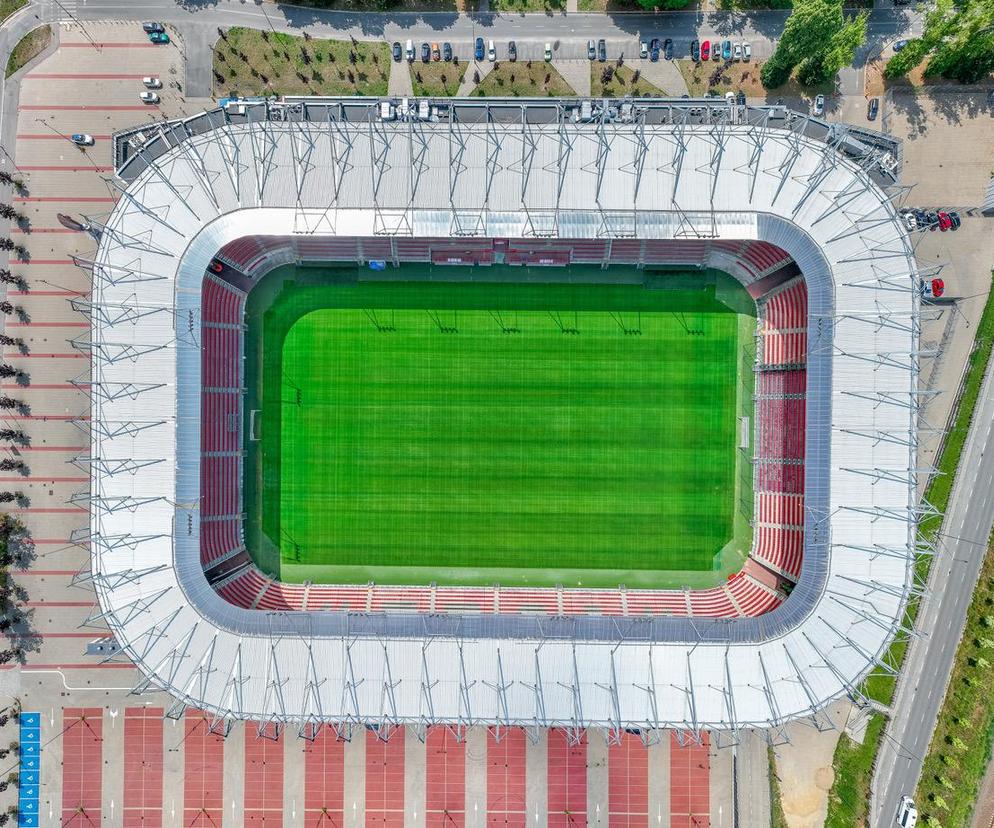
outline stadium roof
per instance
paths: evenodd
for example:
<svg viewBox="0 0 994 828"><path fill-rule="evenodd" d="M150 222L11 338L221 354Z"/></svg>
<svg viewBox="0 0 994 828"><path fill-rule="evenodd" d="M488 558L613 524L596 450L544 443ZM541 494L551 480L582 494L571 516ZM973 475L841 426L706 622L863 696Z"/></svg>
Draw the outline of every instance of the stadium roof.
<svg viewBox="0 0 994 828"><path fill-rule="evenodd" d="M252 718L305 728L317 722L430 723L712 729L775 725L815 714L882 663L882 654L898 628L912 583L917 506L915 445L919 277L908 237L880 180L893 172L893 159L871 149L855 158L831 131L812 138L814 122L799 116L776 122L767 109L673 101L601 112L585 123L576 103L448 104L432 112L437 121L380 120L379 103L319 101L256 105L238 119L216 110L182 125L163 126L128 164L128 185L101 230L91 301L79 303L92 320L91 572L104 618L146 681L221 719ZM802 577L789 600L767 616L729 621L691 618L557 618L253 611L230 606L207 584L199 558L201 352L199 346L201 282L211 257L232 239L265 233L368 236L602 237L760 239L780 246L794 258L809 284L805 550Z"/></svg>

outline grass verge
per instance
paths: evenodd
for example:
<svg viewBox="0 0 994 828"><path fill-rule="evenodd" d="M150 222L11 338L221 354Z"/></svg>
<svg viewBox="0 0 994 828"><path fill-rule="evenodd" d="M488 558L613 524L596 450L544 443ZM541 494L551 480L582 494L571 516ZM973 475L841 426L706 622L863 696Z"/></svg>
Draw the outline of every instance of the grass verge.
<svg viewBox="0 0 994 828"><path fill-rule="evenodd" d="M949 684L925 761L915 799L925 824L933 828L969 825L976 802L976 796L991 755L992 731L994 727L994 707L989 699L991 682L994 674L994 548L990 542L967 616L964 634L959 643Z"/></svg>
<svg viewBox="0 0 994 828"><path fill-rule="evenodd" d="M9 56L5 73L8 78L28 64L32 60L40 54L49 46L52 36L52 29L48 24L34 30L21 39Z"/></svg>
<svg viewBox="0 0 994 828"><path fill-rule="evenodd" d="M0 0L0 24L17 11L29 4L27 0Z"/></svg>
<svg viewBox="0 0 994 828"><path fill-rule="evenodd" d="M419 61L411 65L410 70L414 95L435 97L454 96L457 92L462 78L467 68L465 63L443 62L424 63Z"/></svg>
<svg viewBox="0 0 994 828"><path fill-rule="evenodd" d="M737 92L741 90L748 98L805 97L813 97L818 94L831 94L834 89L834 82L828 82L819 86L803 87L793 79L777 89L766 89L763 85L760 77L763 61L736 62L732 61L710 61L706 63L698 63L691 60L676 60L676 64L688 86L688 91L691 96L698 97L710 93L722 95L729 91ZM721 41L712 41L720 45Z"/></svg>
<svg viewBox="0 0 994 828"><path fill-rule="evenodd" d="M490 10L494 12L536 12L559 13L565 10L566 5L565 0L491 0Z"/></svg>
<svg viewBox="0 0 994 828"><path fill-rule="evenodd" d="M387 43L309 39L279 33L236 27L228 30L214 47L213 70L215 89L218 94L236 93L240 95L301 95L306 94L383 96L387 94L390 69L390 47Z"/></svg>
<svg viewBox="0 0 994 828"><path fill-rule="evenodd" d="M771 828L788 828L788 824L783 810L782 795L779 778L777 774L775 750L768 746L768 774L770 793L771 821Z"/></svg>
<svg viewBox="0 0 994 828"><path fill-rule="evenodd" d="M493 68L472 91L472 96L489 97L494 96L537 97L575 96L576 92L550 63L542 61L526 61L524 62L501 62L494 64Z"/></svg>
<svg viewBox="0 0 994 828"><path fill-rule="evenodd" d="M840 737L835 753L833 764L835 776L828 800L828 811L825 823L826 828L857 828L866 824L869 807L869 792L873 767L886 718L881 714L872 714L862 744L856 744L844 734Z"/></svg>
<svg viewBox="0 0 994 828"><path fill-rule="evenodd" d="M591 97L622 97L629 95L638 97L655 96L665 96L667 93L644 78L639 71L623 65L591 63Z"/></svg>
<svg viewBox="0 0 994 828"><path fill-rule="evenodd" d="M941 526L941 515L947 509L955 476L979 395L984 376L994 345L994 273L992 273L992 287L975 334L974 345L968 360L961 394L937 464L938 473L934 475L925 492L925 499L937 509L940 515L924 519L919 525L919 536L925 540L934 540ZM886 705L891 703L896 681L892 676L874 675L866 680L866 692L869 697ZM891 646L886 657L888 663L899 667L903 662L907 646L906 640L898 639ZM922 555L917 562L918 576L923 579L927 578L931 558ZM907 608L907 625L913 624L918 612L918 602L913 600Z"/></svg>

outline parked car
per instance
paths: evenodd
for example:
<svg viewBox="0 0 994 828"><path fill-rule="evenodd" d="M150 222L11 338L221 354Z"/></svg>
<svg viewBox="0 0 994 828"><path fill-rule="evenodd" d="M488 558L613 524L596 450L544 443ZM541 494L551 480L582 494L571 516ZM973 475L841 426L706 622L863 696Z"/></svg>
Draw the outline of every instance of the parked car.
<svg viewBox="0 0 994 828"><path fill-rule="evenodd" d="M423 42L421 46L421 58L422 62L427 63L430 61L431 55L431 47L427 42Z"/></svg>
<svg viewBox="0 0 994 828"><path fill-rule="evenodd" d="M553 52L551 42L546 42L544 49L544 58L547 62L552 60Z"/></svg>
<svg viewBox="0 0 994 828"><path fill-rule="evenodd" d="M478 37L475 39L474 52L474 57L476 61L482 61L485 56L485 49L483 37Z"/></svg>
<svg viewBox="0 0 994 828"><path fill-rule="evenodd" d="M665 60L672 60L673 56L673 42L671 38L665 38L663 46L663 52Z"/></svg>
<svg viewBox="0 0 994 828"><path fill-rule="evenodd" d="M825 108L825 96L822 94L818 94L815 99L813 106L813 114L816 116L820 116L824 114Z"/></svg>
<svg viewBox="0 0 994 828"><path fill-rule="evenodd" d="M640 59L646 59L648 55L648 51L649 51L647 42L643 40L640 44Z"/></svg>
<svg viewBox="0 0 994 828"><path fill-rule="evenodd" d="M587 43L587 56L590 61L596 60L596 45L594 40L590 39Z"/></svg>
<svg viewBox="0 0 994 828"><path fill-rule="evenodd" d="M740 89L737 94L737 103L741 106L745 106L747 102L745 93Z"/></svg>
<svg viewBox="0 0 994 828"><path fill-rule="evenodd" d="M141 23L145 34L159 33L164 32L164 28L162 24L156 21L149 21Z"/></svg>
<svg viewBox="0 0 994 828"><path fill-rule="evenodd" d="M415 52L415 48L412 40L408 39L406 42L406 47L405 52L407 61L413 63L416 56Z"/></svg>
<svg viewBox="0 0 994 828"><path fill-rule="evenodd" d="M650 61L655 62L659 60L661 46L658 38L653 38L650 44Z"/></svg>
<svg viewBox="0 0 994 828"><path fill-rule="evenodd" d="M149 89L158 89L162 88L162 84L161 80L157 77L154 76L142 77L142 82L145 87Z"/></svg>
<svg viewBox="0 0 994 828"><path fill-rule="evenodd" d="M149 34L149 39L152 43L159 44L168 44L170 41L169 36L163 30L158 32L153 32Z"/></svg>
<svg viewBox="0 0 994 828"><path fill-rule="evenodd" d="M601 62L605 62L607 58L606 45L606 41L603 39L599 39L597 45L598 60Z"/></svg>
<svg viewBox="0 0 994 828"><path fill-rule="evenodd" d="M487 57L490 62L496 62L496 50L494 41L492 39L488 42Z"/></svg>
<svg viewBox="0 0 994 828"><path fill-rule="evenodd" d="M150 91L145 91L140 93L140 100L146 104L154 104L159 103L160 99L159 95L157 93Z"/></svg>
<svg viewBox="0 0 994 828"><path fill-rule="evenodd" d="M904 828L914 828L918 823L918 810L910 796L901 796L901 803L898 807L897 812L897 824ZM895 4L898 1L894 0Z"/></svg>
<svg viewBox="0 0 994 828"><path fill-rule="evenodd" d="M691 57L694 62L700 62L700 46L699 41L695 39L691 41L690 47Z"/></svg>
<svg viewBox="0 0 994 828"><path fill-rule="evenodd" d="M944 211L937 212L939 228L942 232L952 229L952 222L950 216Z"/></svg>
<svg viewBox="0 0 994 828"><path fill-rule="evenodd" d="M867 116L868 120L872 121L876 119L879 108L879 98L873 96L868 103Z"/></svg>
<svg viewBox="0 0 994 828"><path fill-rule="evenodd" d="M944 281L938 277L930 280L921 280L920 285L920 291L923 298L928 299L934 299L941 298L944 294L945 290ZM905 823L898 823L903 825Z"/></svg>
<svg viewBox="0 0 994 828"><path fill-rule="evenodd" d="M895 42L892 47L894 52L900 51L908 45L909 41L906 39L902 39Z"/></svg>
<svg viewBox="0 0 994 828"><path fill-rule="evenodd" d="M722 44L722 59L727 61L732 59L732 48L730 40L725 40Z"/></svg>
<svg viewBox="0 0 994 828"><path fill-rule="evenodd" d="M398 62L402 59L403 51L400 42L395 41L392 45L392 52L393 60Z"/></svg>
<svg viewBox="0 0 994 828"><path fill-rule="evenodd" d="M733 60L738 61L742 61L742 48L740 43L735 43L733 47Z"/></svg>
<svg viewBox="0 0 994 828"><path fill-rule="evenodd" d="M508 41L508 59L513 62L517 60L517 50L515 40Z"/></svg>
<svg viewBox="0 0 994 828"><path fill-rule="evenodd" d="M433 61L439 61L441 58L441 52L439 44L435 41L431 46L431 56Z"/></svg>
<svg viewBox="0 0 994 828"><path fill-rule="evenodd" d="M959 229L961 225L961 218L957 211L949 211L948 215L951 221L951 229L955 231Z"/></svg>
<svg viewBox="0 0 994 828"><path fill-rule="evenodd" d="M90 146L94 144L94 138L88 134L77 134L71 134L70 140L78 146Z"/></svg>
<svg viewBox="0 0 994 828"><path fill-rule="evenodd" d="M934 232L939 227L939 220L938 213L930 211L925 213L926 219L925 223L929 230Z"/></svg>
<svg viewBox="0 0 994 828"><path fill-rule="evenodd" d="M701 60L705 62L711 59L711 45L709 40L704 40L701 45Z"/></svg>
<svg viewBox="0 0 994 828"><path fill-rule="evenodd" d="M712 43L711 50L711 58L713 61L717 61L721 60L721 56L722 52L721 47L717 40Z"/></svg>
<svg viewBox="0 0 994 828"><path fill-rule="evenodd" d="M742 42L743 61L750 61L752 55L751 44L748 42Z"/></svg>
<svg viewBox="0 0 994 828"><path fill-rule="evenodd" d="M909 232L914 232L918 227L917 217L913 211L902 211L901 215L904 225Z"/></svg>
<svg viewBox="0 0 994 828"><path fill-rule="evenodd" d="M208 269L213 272L219 274L223 272L224 266L220 261L216 259L212 259L208 266Z"/></svg>
<svg viewBox="0 0 994 828"><path fill-rule="evenodd" d="M451 43L445 41L442 46L442 52L443 60L447 62L453 60L453 49Z"/></svg>

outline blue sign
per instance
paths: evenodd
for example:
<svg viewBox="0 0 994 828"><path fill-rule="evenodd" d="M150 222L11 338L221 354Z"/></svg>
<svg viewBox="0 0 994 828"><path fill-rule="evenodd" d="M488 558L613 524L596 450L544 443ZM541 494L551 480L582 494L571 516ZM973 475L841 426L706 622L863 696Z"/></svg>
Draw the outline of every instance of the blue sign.
<svg viewBox="0 0 994 828"><path fill-rule="evenodd" d="M39 825L38 816L37 814L22 814L19 816L18 825L22 828L35 828Z"/></svg>
<svg viewBox="0 0 994 828"><path fill-rule="evenodd" d="M386 268L386 262L383 260L369 260L369 266L370 270L375 271L384 271Z"/></svg>
<svg viewBox="0 0 994 828"><path fill-rule="evenodd" d="M36 712L22 712L19 717L19 722L21 727L36 728L40 728L40 713Z"/></svg>

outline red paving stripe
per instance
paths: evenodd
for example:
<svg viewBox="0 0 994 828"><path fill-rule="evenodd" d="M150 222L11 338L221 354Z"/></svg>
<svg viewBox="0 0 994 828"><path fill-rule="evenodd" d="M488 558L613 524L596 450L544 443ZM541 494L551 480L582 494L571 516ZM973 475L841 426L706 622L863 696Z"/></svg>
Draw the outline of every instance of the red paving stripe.
<svg viewBox="0 0 994 828"><path fill-rule="evenodd" d="M687 744L681 745L675 733L671 733L670 746L670 828L710 828L710 803L709 784L710 768L708 733L703 734L703 744L699 745L687 738Z"/></svg>
<svg viewBox="0 0 994 828"><path fill-rule="evenodd" d="M102 708L64 708L62 714L62 828L80 828L101 824L102 748Z"/></svg>
<svg viewBox="0 0 994 828"><path fill-rule="evenodd" d="M58 234L83 232L77 230L66 228L31 228L27 230L20 228L12 227L7 231L12 234Z"/></svg>
<svg viewBox="0 0 994 828"><path fill-rule="evenodd" d="M78 353L34 353L24 354L13 352L4 355L8 359L34 359L38 358L49 359L79 359L89 358L89 355Z"/></svg>
<svg viewBox="0 0 994 828"><path fill-rule="evenodd" d="M114 663L103 663L95 662L93 663L50 663L15 665L3 665L4 668L10 667L13 668L18 667L23 671L29 672L34 671L45 671L71 669L135 669L134 664Z"/></svg>
<svg viewBox="0 0 994 828"><path fill-rule="evenodd" d="M87 482L91 479L88 477L63 477L59 478L27 476L20 476L16 477L0 477L0 482L41 482L64 483L78 483Z"/></svg>
<svg viewBox="0 0 994 828"><path fill-rule="evenodd" d="M16 327L20 328L37 327L60 327L83 328L89 327L89 323L85 322L51 322L33 321L31 322L10 322L6 323L5 327Z"/></svg>
<svg viewBox="0 0 994 828"><path fill-rule="evenodd" d="M70 452L81 451L90 448L83 446L17 446L16 453L37 451L62 452ZM4 446L0 448L1 450L14 451L16 447L10 446Z"/></svg>
<svg viewBox="0 0 994 828"><path fill-rule="evenodd" d="M91 607L97 604L93 601L78 601L74 602L66 601L53 601L36 600L23 602L23 606L30 607L58 607L62 608L71 607Z"/></svg>
<svg viewBox="0 0 994 828"><path fill-rule="evenodd" d="M44 133L42 134L19 134L16 136L17 140L69 140L66 136L59 134L57 135L53 133ZM111 135L90 135L95 139L109 139Z"/></svg>
<svg viewBox="0 0 994 828"><path fill-rule="evenodd" d="M465 824L465 741L458 741L449 727L433 726L428 729L426 741L426 813L425 824L431 828L462 828Z"/></svg>
<svg viewBox="0 0 994 828"><path fill-rule="evenodd" d="M26 415L24 416L6 416L2 419L12 421L33 421L37 420L41 421L76 420L74 419L85 420L89 419L89 415L80 415L76 416L70 415Z"/></svg>
<svg viewBox="0 0 994 828"><path fill-rule="evenodd" d="M258 722L247 722L245 728L244 825L263 825L269 828L281 828L283 809L283 738L281 733L275 740L266 734L265 725L261 729Z"/></svg>
<svg viewBox="0 0 994 828"><path fill-rule="evenodd" d="M82 105L37 105L19 106L18 111L92 111L96 112L111 111L138 111L145 110L154 111L158 110L159 106L148 104L140 105L126 105L104 106ZM33 169L30 167L25 167L23 166L18 169Z"/></svg>
<svg viewBox="0 0 994 828"><path fill-rule="evenodd" d="M44 171L48 172L52 171L61 172L85 172L89 171L96 172L109 172L113 171L113 167L107 166L80 166L58 165L38 165L36 166L23 166L18 169L29 171Z"/></svg>
<svg viewBox="0 0 994 828"><path fill-rule="evenodd" d="M88 509L78 508L56 508L34 507L9 509L10 512L32 514L51 514L74 513L88 513Z"/></svg>
<svg viewBox="0 0 994 828"><path fill-rule="evenodd" d="M42 203L46 202L57 203L113 203L118 200L113 197L13 197L12 202L35 202Z"/></svg>
<svg viewBox="0 0 994 828"><path fill-rule="evenodd" d="M620 744L610 746L608 757L608 823L616 828L648 828L648 751L640 737L623 732Z"/></svg>
<svg viewBox="0 0 994 828"><path fill-rule="evenodd" d="M304 805L305 813L303 825L321 825L327 820L331 826L342 826L344 819L344 742L338 739L331 728L325 726L318 733L315 739L304 744L305 769L304 774Z"/></svg>
<svg viewBox="0 0 994 828"><path fill-rule="evenodd" d="M163 788L163 708L125 708L124 719L124 749L125 761L123 798L123 828L161 828L162 822Z"/></svg>
<svg viewBox="0 0 994 828"><path fill-rule="evenodd" d="M91 632L34 632L17 634L18 638L58 639L63 638L67 639L84 638L92 639L100 637L96 631Z"/></svg>
<svg viewBox="0 0 994 828"><path fill-rule="evenodd" d="M47 570L27 569L25 570L13 570L19 576L68 576L75 575L79 570Z"/></svg>
<svg viewBox="0 0 994 828"><path fill-rule="evenodd" d="M138 41L140 42L97 42L94 44L87 42L60 43L58 48L156 48L160 48L160 44L154 44L150 42Z"/></svg>
<svg viewBox="0 0 994 828"><path fill-rule="evenodd" d="M25 260L11 259L9 264L20 265L74 265L73 259L35 259ZM86 295L73 291L47 291L43 292L23 292L19 295L24 295L30 293L34 295Z"/></svg>
<svg viewBox="0 0 994 828"><path fill-rule="evenodd" d="M210 732L208 719L202 711L188 710L184 722L184 805L182 825L186 828L220 828L224 809L223 789L224 737Z"/></svg>
<svg viewBox="0 0 994 828"><path fill-rule="evenodd" d="M388 741L380 740L373 731L366 730L365 787L366 826L380 826L384 828L404 828L405 731L401 729L394 732Z"/></svg>
<svg viewBox="0 0 994 828"><path fill-rule="evenodd" d="M23 77L23 80L38 79L71 79L75 80L84 79L139 79L144 76L140 74L101 74L97 73L87 74L59 73L31 73Z"/></svg>
<svg viewBox="0 0 994 828"><path fill-rule="evenodd" d="M45 539L31 538L31 543L34 545L43 545L41 544L50 545L54 544L73 545L79 543L84 544L88 544L88 541L75 542L68 539Z"/></svg>
<svg viewBox="0 0 994 828"><path fill-rule="evenodd" d="M34 384L23 386L16 384L0 384L0 390L28 391L29 390L78 390L81 385L88 385L91 383L80 383L79 386L70 383L50 384ZM35 450L45 450L43 447ZM26 447L20 450L29 450Z"/></svg>
<svg viewBox="0 0 994 828"><path fill-rule="evenodd" d="M518 728L504 730L498 743L492 731L488 731L487 746L487 828L502 826L508 828L524 828L526 820L525 810L526 794L525 761L526 745L524 729Z"/></svg>
<svg viewBox="0 0 994 828"><path fill-rule="evenodd" d="M548 730L547 768L548 828L570 828L586 824L587 796L587 769L586 765L587 747L586 735L578 745L569 745L566 731L559 729Z"/></svg>

